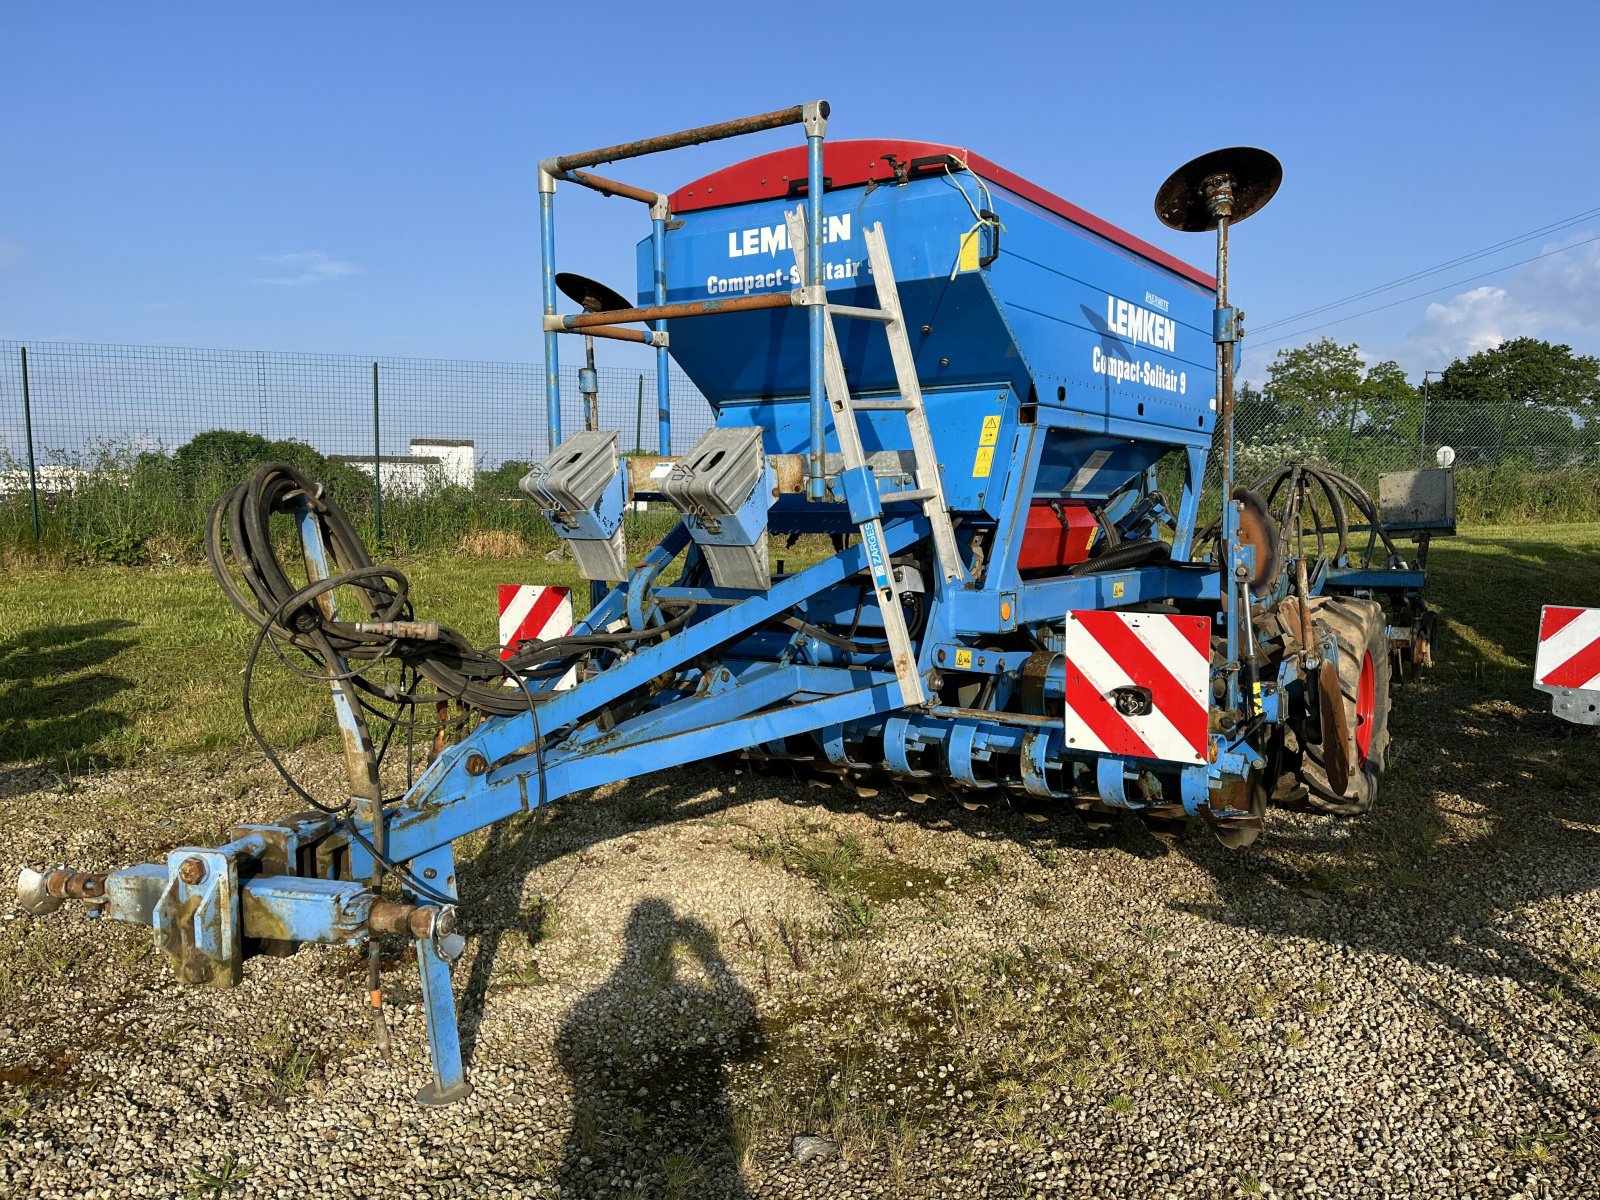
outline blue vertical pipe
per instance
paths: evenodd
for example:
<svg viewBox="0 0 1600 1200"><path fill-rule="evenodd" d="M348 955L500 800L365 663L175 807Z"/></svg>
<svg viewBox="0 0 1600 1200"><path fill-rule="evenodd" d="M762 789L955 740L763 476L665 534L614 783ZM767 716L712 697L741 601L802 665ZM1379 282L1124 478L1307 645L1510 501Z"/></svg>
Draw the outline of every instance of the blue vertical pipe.
<svg viewBox="0 0 1600 1200"><path fill-rule="evenodd" d="M813 304L808 309L809 321L810 476L808 482L808 498L814 501L823 500L826 461L825 430L826 408L824 374L826 308L820 304ZM815 289L824 285L823 247L826 233L823 223L823 136L807 136L808 156L807 221L809 240L809 285Z"/></svg>
<svg viewBox="0 0 1600 1200"><path fill-rule="evenodd" d="M552 180L549 190L540 190L540 222L542 265L542 292L544 315L553 317L556 312L556 293L554 263L554 218L553 209L554 193ZM544 333L544 348L546 383L547 431L547 453L553 452L561 439L560 388L558 334L547 329Z"/></svg>
<svg viewBox="0 0 1600 1200"><path fill-rule="evenodd" d="M659 345L656 349L656 364L658 407L658 454L671 455L668 349ZM652 235L654 290L654 302L659 305L666 304L665 213L652 218ZM651 323L655 332L665 332L667 323L662 320Z"/></svg>

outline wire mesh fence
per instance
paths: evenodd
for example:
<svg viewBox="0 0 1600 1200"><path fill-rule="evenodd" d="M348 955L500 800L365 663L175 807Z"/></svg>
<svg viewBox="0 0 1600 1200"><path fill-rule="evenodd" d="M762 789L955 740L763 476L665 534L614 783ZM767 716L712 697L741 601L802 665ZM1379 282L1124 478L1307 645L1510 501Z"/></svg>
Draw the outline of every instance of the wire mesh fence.
<svg viewBox="0 0 1600 1200"><path fill-rule="evenodd" d="M1236 409L1236 467L1239 480L1249 482L1284 462L1302 458L1338 469L1376 494L1380 474L1435 465L1447 460L1454 465L1459 519L1464 523L1552 520L1600 520L1600 423L1585 407L1504 402L1473 404L1438 399L1422 388L1406 394L1289 397L1245 390Z"/></svg>
<svg viewBox="0 0 1600 1200"><path fill-rule="evenodd" d="M43 546L77 558L139 561L163 539L193 548L208 505L241 476L240 460L270 452L317 474L386 549L443 549L480 527L539 537L515 484L528 466L547 455L543 364L0 340L0 547ZM1382 472L1432 465L1440 445L1453 448L1462 521L1600 519L1600 428L1583 409L1504 403L1466 405L1435 400L1424 390L1289 398L1242 389L1236 421L1238 477L1246 482L1289 459L1305 458L1338 468L1373 490ZM601 427L620 430L624 450L658 453L654 372L611 368L598 371ZM688 379L674 368L669 379L672 449L684 452L712 425L713 412ZM582 404L576 365L561 368L562 429L582 427Z"/></svg>
<svg viewBox="0 0 1600 1200"><path fill-rule="evenodd" d="M285 459L328 486L374 543L386 549L417 550L452 547L473 530L500 530L515 540L541 536L516 485L529 466L549 454L543 364L73 343L0 342L0 549L41 548L59 558L137 563L158 555L192 558L210 505L262 458ZM655 372L613 368L597 371L601 426L620 431L624 451L660 452ZM685 375L673 369L668 378L672 448L686 450L712 425L712 410ZM576 364L560 371L562 430L581 429L583 405Z"/></svg>
<svg viewBox="0 0 1600 1200"><path fill-rule="evenodd" d="M76 465L105 448L171 452L202 432L222 429L301 441L328 456L406 455L415 440L473 443L476 466L490 470L509 460L534 461L547 455L543 364L182 348L178 347L0 341L0 453L13 463L25 457L23 353L34 446L39 462L52 466ZM623 431L624 448L657 452L656 387L653 372L603 368L598 372L601 424ZM710 408L685 376L673 369L670 387L673 440L682 450L712 424ZM576 365L561 368L563 429L581 428L582 406Z"/></svg>

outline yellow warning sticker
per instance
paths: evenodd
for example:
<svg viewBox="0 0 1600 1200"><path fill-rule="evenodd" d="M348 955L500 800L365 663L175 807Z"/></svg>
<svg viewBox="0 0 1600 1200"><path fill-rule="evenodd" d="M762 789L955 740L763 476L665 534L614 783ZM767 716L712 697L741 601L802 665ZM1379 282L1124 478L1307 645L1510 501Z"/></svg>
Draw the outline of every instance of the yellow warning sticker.
<svg viewBox="0 0 1600 1200"><path fill-rule="evenodd" d="M984 417L979 443L979 447L994 446L997 442L998 436L1001 424L1001 418L998 414Z"/></svg>
<svg viewBox="0 0 1600 1200"><path fill-rule="evenodd" d="M991 474L994 451L993 446L982 446L977 450L972 473L973 478L986 478Z"/></svg>
<svg viewBox="0 0 1600 1200"><path fill-rule="evenodd" d="M973 660L973 652L969 649L957 649L955 657L955 664L957 668L964 669L971 669Z"/></svg>
<svg viewBox="0 0 1600 1200"><path fill-rule="evenodd" d="M1119 599L1125 596L1126 585L1124 581L1115 581L1112 585L1112 595L1113 599Z"/></svg>
<svg viewBox="0 0 1600 1200"><path fill-rule="evenodd" d="M974 229L962 235L958 260L958 271L964 272L978 270L980 264L981 246L979 230Z"/></svg>

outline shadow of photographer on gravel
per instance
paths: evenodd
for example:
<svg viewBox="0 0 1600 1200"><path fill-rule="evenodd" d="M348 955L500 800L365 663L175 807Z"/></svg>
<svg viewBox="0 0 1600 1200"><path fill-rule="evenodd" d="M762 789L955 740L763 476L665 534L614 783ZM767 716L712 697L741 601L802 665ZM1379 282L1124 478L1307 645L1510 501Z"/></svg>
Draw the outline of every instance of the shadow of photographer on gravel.
<svg viewBox="0 0 1600 1200"><path fill-rule="evenodd" d="M558 1173L562 1198L620 1196L736 1198L748 1195L741 1181L727 1085L727 1067L759 1053L760 1039L753 999L730 970L708 928L692 918L680 917L666 900L651 897L634 906L626 925L622 958L609 978L574 1005L558 1032L558 1057L574 1088L571 1129Z"/></svg>

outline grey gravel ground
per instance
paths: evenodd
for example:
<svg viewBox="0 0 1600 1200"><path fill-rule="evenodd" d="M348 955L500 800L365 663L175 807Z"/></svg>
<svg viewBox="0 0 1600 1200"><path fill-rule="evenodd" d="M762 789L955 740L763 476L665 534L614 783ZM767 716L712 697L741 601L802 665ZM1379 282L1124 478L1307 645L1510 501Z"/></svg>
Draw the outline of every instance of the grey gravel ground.
<svg viewBox="0 0 1600 1200"><path fill-rule="evenodd" d="M891 786L875 796L716 765L630 782L462 845L468 950L456 971L476 1093L448 1110L420 1110L410 1098L426 1078L415 978L405 960L387 974L396 1054L385 1062L367 1045L362 975L353 952L308 949L288 960L254 960L236 991L180 991L140 930L96 925L79 913L0 919L0 1196L904 1197L1147 1196L1599 1196L1600 914L1595 739L1467 682L1421 688L1402 700L1397 754L1381 812L1356 823L1281 812L1256 848L1228 853L1202 830L1088 829L1070 812L1039 821L1003 808L972 813L948 799L915 806ZM230 757L114 772L65 785L43 770L0 773L0 866L9 878L22 863L112 867L294 807L253 760ZM790 1152L796 1133L837 1143L801 1163Z"/></svg>

